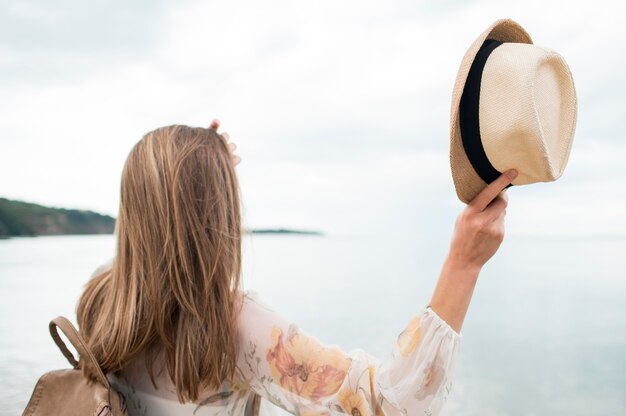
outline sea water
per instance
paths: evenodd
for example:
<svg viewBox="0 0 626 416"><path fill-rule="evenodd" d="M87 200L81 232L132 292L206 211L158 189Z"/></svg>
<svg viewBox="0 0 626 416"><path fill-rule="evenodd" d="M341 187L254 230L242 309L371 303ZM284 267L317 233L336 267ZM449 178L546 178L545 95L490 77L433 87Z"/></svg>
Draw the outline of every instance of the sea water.
<svg viewBox="0 0 626 416"><path fill-rule="evenodd" d="M626 415L626 239L617 237L527 237L507 235L502 247L482 271L462 331L461 353L452 391L443 414L452 415ZM396 336L417 310L428 304L449 243L406 236L345 235L341 236L254 235L245 237L243 287L255 291L276 310L325 343L335 344L347 351L358 347L385 360ZM63 314L75 321L75 306L82 287L96 267L114 255L115 239L112 235L21 238L0 240L0 415L20 415L39 376L45 371L69 366L47 333L49 319Z"/></svg>

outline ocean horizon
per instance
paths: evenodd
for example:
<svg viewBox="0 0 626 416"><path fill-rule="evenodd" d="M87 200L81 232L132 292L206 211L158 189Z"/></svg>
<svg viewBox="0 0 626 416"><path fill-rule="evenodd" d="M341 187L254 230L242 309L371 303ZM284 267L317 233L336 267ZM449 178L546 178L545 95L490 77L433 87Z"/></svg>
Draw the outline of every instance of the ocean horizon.
<svg viewBox="0 0 626 416"><path fill-rule="evenodd" d="M626 256L626 236L533 236L507 235L500 249L482 271L462 331L461 353L451 393L442 415L626 415ZM256 291L267 303L323 342L337 345L346 351L359 348L385 360L398 333L419 309L427 306L450 242L405 235L247 235L244 239L243 289ZM115 254L114 235L90 235L0 239L0 416L21 415L37 380L46 371L69 366L48 333L47 324L52 318L63 314L75 322L75 307L82 288L95 268Z"/></svg>

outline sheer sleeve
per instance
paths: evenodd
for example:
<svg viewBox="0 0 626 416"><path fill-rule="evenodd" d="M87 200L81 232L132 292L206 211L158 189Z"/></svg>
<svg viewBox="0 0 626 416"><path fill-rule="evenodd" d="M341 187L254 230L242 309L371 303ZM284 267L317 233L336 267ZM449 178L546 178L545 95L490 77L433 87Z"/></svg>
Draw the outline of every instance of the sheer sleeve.
<svg viewBox="0 0 626 416"><path fill-rule="evenodd" d="M392 343L388 359L381 360L361 349L345 352L333 344L324 344L275 311L254 293L247 293L239 322L241 344L238 365L240 375L250 389L290 413L298 415L333 415L337 414L360 415L435 415L439 413L451 390L452 378L459 351L461 335L457 333L428 306L414 315Z"/></svg>

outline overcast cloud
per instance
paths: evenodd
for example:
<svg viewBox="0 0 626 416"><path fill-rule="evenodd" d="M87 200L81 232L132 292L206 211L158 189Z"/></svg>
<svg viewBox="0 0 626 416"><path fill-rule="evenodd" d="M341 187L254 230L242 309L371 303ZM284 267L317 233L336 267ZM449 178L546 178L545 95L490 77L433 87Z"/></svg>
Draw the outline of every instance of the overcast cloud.
<svg viewBox="0 0 626 416"><path fill-rule="evenodd" d="M184 1L180 2L66 1L50 2L4 1L0 7L0 196L57 206L84 208L117 215L121 168L131 147L146 132L160 126L176 123L205 126L216 116L238 145L243 162L238 166L248 226L256 227L281 226L320 229L332 234L374 232L449 233L462 204L456 199L448 164L448 130L450 95L460 60L470 43L496 18L511 17L528 29L536 44L557 50L565 57L574 75L579 99L578 126L569 165L559 181L511 189L507 221L511 234L626 234L626 148L621 126L625 118L626 28L618 18L626 13L624 3L604 1L473 1L314 1Z"/></svg>

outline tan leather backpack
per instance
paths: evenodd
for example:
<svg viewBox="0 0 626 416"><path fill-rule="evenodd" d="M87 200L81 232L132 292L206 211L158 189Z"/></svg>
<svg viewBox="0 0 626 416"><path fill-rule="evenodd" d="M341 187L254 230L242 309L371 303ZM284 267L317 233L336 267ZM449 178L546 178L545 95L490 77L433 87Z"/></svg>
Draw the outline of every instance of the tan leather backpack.
<svg viewBox="0 0 626 416"><path fill-rule="evenodd" d="M57 345L73 367L72 369L55 370L46 373L40 378L24 411L23 416L61 415L66 416L128 416L126 405L123 395L115 390L106 377L85 342L71 322L66 318L61 316L52 320L49 325L50 334ZM261 398L258 394L252 393L249 398L244 411L245 416L259 416ZM59 327L80 355L78 362L71 353L57 332ZM96 374L97 381L87 379L82 372L82 367L85 363L92 367Z"/></svg>
<svg viewBox="0 0 626 416"><path fill-rule="evenodd" d="M70 416L127 416L126 404L123 396L113 388L97 363L93 355L76 329L69 320L64 317L57 317L50 322L49 327L52 338L73 367L72 369L53 370L44 374L37 383L27 406L23 412L23 416L57 415ZM78 362L63 341L57 331L57 326L63 332L79 354ZM91 380L84 376L82 368L85 364L94 369L96 380Z"/></svg>

